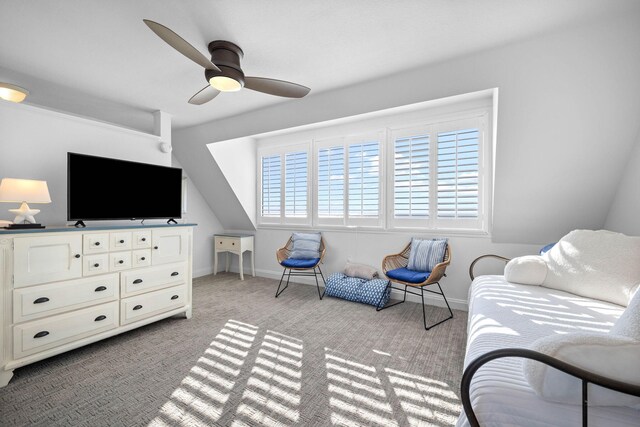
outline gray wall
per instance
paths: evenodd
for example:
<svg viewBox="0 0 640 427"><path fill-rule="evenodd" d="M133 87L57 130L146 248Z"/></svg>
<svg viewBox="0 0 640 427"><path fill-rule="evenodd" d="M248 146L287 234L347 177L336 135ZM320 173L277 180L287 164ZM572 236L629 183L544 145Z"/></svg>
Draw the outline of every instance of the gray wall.
<svg viewBox="0 0 640 427"><path fill-rule="evenodd" d="M634 149L627 164L615 198L605 224L605 228L611 230L621 232L629 235L640 236L640 132L639 132Z"/></svg>

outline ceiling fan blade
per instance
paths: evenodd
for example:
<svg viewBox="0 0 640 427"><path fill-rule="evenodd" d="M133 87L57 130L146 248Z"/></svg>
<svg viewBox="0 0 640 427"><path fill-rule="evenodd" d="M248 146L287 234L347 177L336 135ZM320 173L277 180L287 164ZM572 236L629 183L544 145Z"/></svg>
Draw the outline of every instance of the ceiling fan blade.
<svg viewBox="0 0 640 427"><path fill-rule="evenodd" d="M245 77L245 82L244 87L253 90L277 96L295 98L301 98L305 96L310 92L310 88L290 82L268 78L254 77Z"/></svg>
<svg viewBox="0 0 640 427"><path fill-rule="evenodd" d="M154 21L143 19L143 22L157 35L168 44L185 56L205 68L212 70L219 71L221 70L199 51L177 34L170 29Z"/></svg>
<svg viewBox="0 0 640 427"><path fill-rule="evenodd" d="M202 89L189 99L188 103L195 105L201 105L215 98L220 92L214 88L210 85L208 85Z"/></svg>

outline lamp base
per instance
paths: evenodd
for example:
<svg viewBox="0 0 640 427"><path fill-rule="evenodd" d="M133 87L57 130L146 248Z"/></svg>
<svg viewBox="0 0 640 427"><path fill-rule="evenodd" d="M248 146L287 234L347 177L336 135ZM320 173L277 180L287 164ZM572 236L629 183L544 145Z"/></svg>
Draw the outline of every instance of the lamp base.
<svg viewBox="0 0 640 427"><path fill-rule="evenodd" d="M23 223L17 224L13 223L15 224L10 224L2 228L10 230L29 229L43 229L46 227L42 225L35 223Z"/></svg>
<svg viewBox="0 0 640 427"><path fill-rule="evenodd" d="M13 213L17 215L14 220L14 223L18 224L19 223L36 223L34 217L34 216L41 211L38 209L31 209L26 202L22 202L22 203L19 209L9 209L9 212Z"/></svg>

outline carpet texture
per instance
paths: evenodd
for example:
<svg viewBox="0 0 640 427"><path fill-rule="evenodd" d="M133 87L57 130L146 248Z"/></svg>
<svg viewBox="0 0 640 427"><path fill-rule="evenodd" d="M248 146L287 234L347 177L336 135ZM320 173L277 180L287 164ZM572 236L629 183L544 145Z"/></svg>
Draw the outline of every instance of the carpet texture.
<svg viewBox="0 0 640 427"><path fill-rule="evenodd" d="M327 297L320 302L315 287L293 284L278 298L273 298L278 281L247 276L240 282L236 274L225 273L215 276L208 276L194 280L193 319L169 319L18 369L9 385L0 390L0 424L8 426L38 425L45 426L282 426L289 425L312 426L453 426L461 409L459 393L466 337L466 312L455 311L453 319L427 331L423 329L420 304L407 303L379 312L373 307ZM428 306L428 322L446 317L445 309Z"/></svg>

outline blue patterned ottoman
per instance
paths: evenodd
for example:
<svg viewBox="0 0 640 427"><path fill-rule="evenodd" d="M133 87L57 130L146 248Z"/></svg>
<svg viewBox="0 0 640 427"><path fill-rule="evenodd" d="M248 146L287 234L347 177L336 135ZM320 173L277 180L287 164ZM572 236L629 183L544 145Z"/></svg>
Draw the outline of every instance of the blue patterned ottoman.
<svg viewBox="0 0 640 427"><path fill-rule="evenodd" d="M326 295L335 297L347 300L376 306L380 303L381 307L387 304L390 297L391 288L387 288L388 280L380 279L375 279L369 280L353 277L346 276L345 274L337 272L328 276L326 283Z"/></svg>

